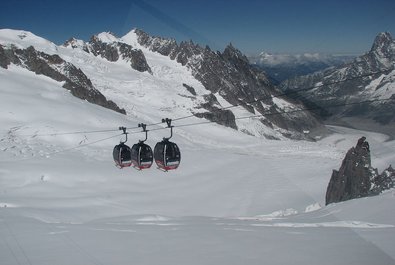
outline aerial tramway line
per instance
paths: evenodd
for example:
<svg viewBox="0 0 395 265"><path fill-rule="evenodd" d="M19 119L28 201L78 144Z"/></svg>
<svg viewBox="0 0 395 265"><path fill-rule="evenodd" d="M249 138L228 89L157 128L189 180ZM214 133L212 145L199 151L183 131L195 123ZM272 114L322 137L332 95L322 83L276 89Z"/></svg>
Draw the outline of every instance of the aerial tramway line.
<svg viewBox="0 0 395 265"><path fill-rule="evenodd" d="M177 169L180 164L181 154L177 144L169 141L173 134L173 127L171 119L165 118L161 122L153 124L140 124L136 127L131 128L121 127L117 129L112 129L88 131L62 132L58 133L42 134L24 135L33 137L42 136L52 136L76 134L88 134L105 133L122 130L122 134L109 137L95 141L90 143L80 144L74 147L48 153L45 157L73 150L81 147L90 145L124 135L126 140L121 142L113 148L113 158L117 167L121 168L133 166L135 169L141 170L151 168L154 159L159 169L165 171ZM378 98L356 102L351 102L340 104L329 104L325 106L302 108L295 110L279 112L269 112L256 115L252 115L244 117L236 117L235 120L245 119L270 115L279 115L307 111L316 110L320 108L336 108L345 106L365 104L366 103L395 101L393 97L387 98ZM150 146L144 143L148 137L148 131L145 127L158 125L162 123L167 123L167 127L152 130L170 129L170 137L165 138L156 144L153 153ZM285 96L299 92L306 91L327 85L331 85L377 74L384 73L390 69L370 73L331 83L316 85L270 96L253 100L249 104L267 99ZM141 127L145 133L145 139L139 141L130 148L126 143L128 139L128 129L136 129ZM196 126L218 122L218 121L208 121L177 125L177 127L183 127ZM173 121L178 121L196 116L193 114L173 119ZM228 107L224 107L221 109L228 109L240 106L240 104L236 104ZM137 133L133 131L131 134Z"/></svg>
<svg viewBox="0 0 395 265"><path fill-rule="evenodd" d="M147 169L151 167L154 159L159 169L165 171L177 169L180 163L181 157L180 151L176 143L169 141L169 140L173 135L173 126L171 124L171 119L166 118L161 121L167 123L167 128L170 128L171 135L156 144L153 153L150 146L145 143L148 137L148 131L146 128L147 125L142 123L137 126L141 127L145 133L145 138L132 146L132 148L126 145L128 132L127 132L125 127L119 127L125 136L125 141L121 141L120 144L116 145L113 150L113 158L116 166L121 169L123 168L132 166L139 170Z"/></svg>

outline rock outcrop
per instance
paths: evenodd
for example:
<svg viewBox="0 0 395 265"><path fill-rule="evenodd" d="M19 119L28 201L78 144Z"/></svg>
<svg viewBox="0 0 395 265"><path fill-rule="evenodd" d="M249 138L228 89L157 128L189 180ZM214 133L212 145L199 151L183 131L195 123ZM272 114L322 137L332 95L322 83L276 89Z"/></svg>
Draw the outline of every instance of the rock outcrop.
<svg viewBox="0 0 395 265"><path fill-rule="evenodd" d="M371 166L371 161L369 144L364 136L358 140L357 145L349 150L346 155L339 170L333 170L333 172L326 193L326 204L334 203L362 197L376 195L387 189L394 187L395 179L395 171L391 166L379 175L377 170Z"/></svg>

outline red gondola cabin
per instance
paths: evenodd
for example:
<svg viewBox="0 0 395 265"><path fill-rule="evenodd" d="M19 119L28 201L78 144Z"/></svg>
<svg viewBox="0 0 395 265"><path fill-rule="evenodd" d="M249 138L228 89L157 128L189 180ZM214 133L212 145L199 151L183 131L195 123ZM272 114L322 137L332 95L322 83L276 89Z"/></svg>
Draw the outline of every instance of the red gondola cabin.
<svg viewBox="0 0 395 265"><path fill-rule="evenodd" d="M124 144L125 143L120 143L120 144L115 146L113 150L113 156L116 166L120 168L126 167L130 167L132 163L131 151L130 147Z"/></svg>
<svg viewBox="0 0 395 265"><path fill-rule="evenodd" d="M150 168L153 162L153 153L151 148L149 145L142 143L144 142L140 142L138 143L133 145L131 150L132 166L140 170Z"/></svg>
<svg viewBox="0 0 395 265"><path fill-rule="evenodd" d="M165 170L165 171L177 169L180 163L181 157L180 151L178 147L175 143L168 141L168 139L164 139L163 141L159 142L155 145L154 151L154 155L155 161L159 169Z"/></svg>

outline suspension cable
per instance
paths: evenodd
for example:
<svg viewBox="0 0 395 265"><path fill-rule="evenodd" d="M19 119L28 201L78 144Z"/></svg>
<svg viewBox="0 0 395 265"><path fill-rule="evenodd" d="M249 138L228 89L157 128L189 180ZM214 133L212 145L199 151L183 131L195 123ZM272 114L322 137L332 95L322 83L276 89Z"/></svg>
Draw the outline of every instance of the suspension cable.
<svg viewBox="0 0 395 265"><path fill-rule="evenodd" d="M385 69L383 70L369 73L352 77L341 80L323 84L316 85L304 88L296 89L291 90L293 91L288 91L275 95L266 96L261 98L255 99L251 101L241 103L233 105L226 107L219 108L220 110L224 110L234 108L242 105L243 104L249 104L256 103L262 101L280 97L288 96L289 95L296 94L303 91L307 91L326 86L334 85L342 83L349 81L352 81L357 79L384 73L394 69ZM195 116L193 113L192 115L188 115L183 117L175 118L172 120L175 121L185 119Z"/></svg>
<svg viewBox="0 0 395 265"><path fill-rule="evenodd" d="M243 104L250 104L255 103L266 100L290 95L300 93L298 92L306 91L327 86L338 84L353 80L379 74L385 73L393 69L383 69L385 70L365 74L341 80L323 84L320 84L304 88L298 89L264 97L250 101L237 104L225 107L219 108L219 110L224 110L233 108L241 106ZM22 135L25 136L33 137L50 136L75 135L80 134L88 134L105 133L118 131L120 129L108 129L104 130L80 131L69 132L65 132L42 134ZM177 121L187 119L192 117L196 117L194 113L190 115L184 116L172 119L173 121ZM148 127L162 125L162 121L157 123L147 124L146 126ZM140 127L137 126L133 127L126 127L126 129L131 130L137 129ZM303 111L310 110L315 110L320 108L304 108ZM250 117L256 116L271 115L271 114L264 113L264 114L249 116ZM210 121L203 123L212 123ZM138 131L134 133L139 133ZM159 130L162 128L158 128Z"/></svg>
<svg viewBox="0 0 395 265"><path fill-rule="evenodd" d="M253 118L268 116L279 115L288 114L306 111L317 110L324 108L333 108L342 107L346 106L363 104L367 103L380 102L395 100L395 99L391 98L388 98L384 99L369 100L357 102L331 105L303 108L295 110L284 111L278 112L266 112L262 114L246 116L242 117L235 117L235 120L239 120ZM222 121L228 121L228 119L221 119L213 121L208 121L193 123L178 125L174 127L185 127L199 125L214 123L216 123Z"/></svg>

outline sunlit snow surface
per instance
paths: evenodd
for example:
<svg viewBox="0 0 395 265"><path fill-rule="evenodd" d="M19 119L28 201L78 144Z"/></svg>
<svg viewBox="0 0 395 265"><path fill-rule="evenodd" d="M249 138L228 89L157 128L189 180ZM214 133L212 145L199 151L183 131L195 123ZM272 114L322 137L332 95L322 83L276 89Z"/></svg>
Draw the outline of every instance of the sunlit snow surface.
<svg viewBox="0 0 395 265"><path fill-rule="evenodd" d="M8 265L33 264L47 265L92 264L344 264L395 264L395 191L391 190L379 196L349 201L325 207L325 192L333 169L338 169L346 152L364 134L371 145L372 165L381 171L395 160L395 141L383 135L330 126L333 134L315 143L302 141L271 141L257 138L214 124L184 127L175 127L173 140L179 145L182 153L181 166L175 171L166 173L152 168L143 172L129 168L117 169L112 160L112 149L122 138L118 126L134 127L141 122L158 122L162 114L184 116L188 112L176 103L169 109L159 109L172 101L163 94L154 99L150 93L161 91L154 80L150 91L136 90L145 99L132 103L131 115L125 116L75 98L57 82L12 65L7 70L0 67L0 264ZM149 132L147 143L152 146L170 133L167 129ZM121 93L108 90L108 94L123 107L128 107ZM129 145L145 137L143 133L129 134ZM114 129L114 132L63 134L69 132L96 131ZM168 68L169 74L186 69ZM200 121L194 117L179 124ZM164 69L154 69L152 73L163 73ZM134 73L137 83L142 75ZM116 74L122 75L122 65ZM119 82L119 78L107 82Z"/></svg>

